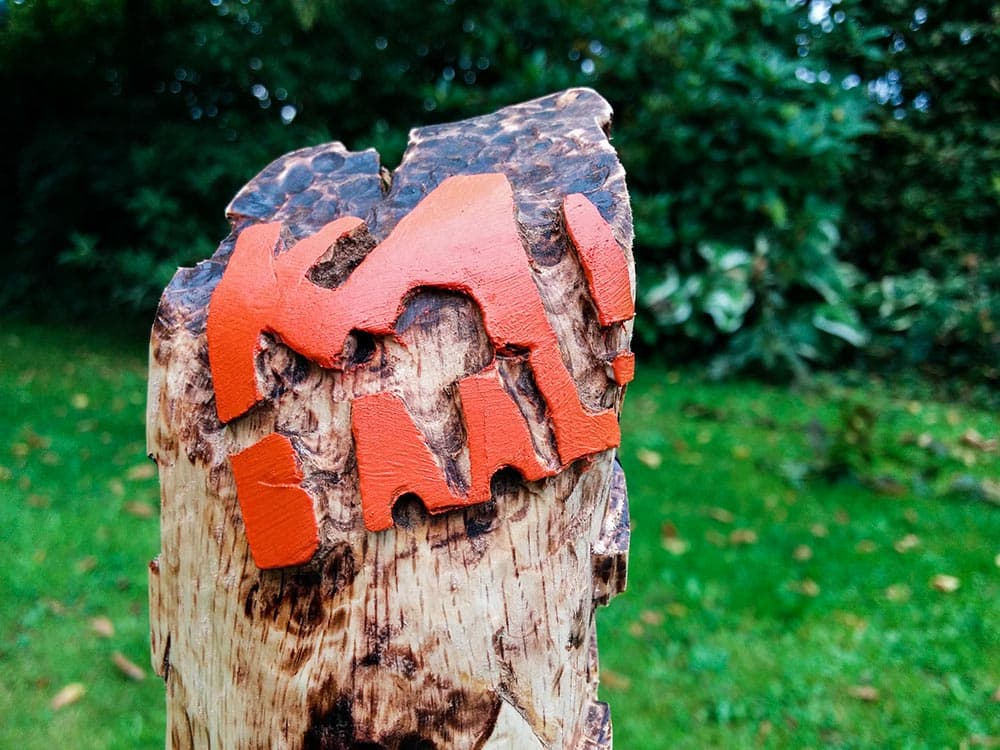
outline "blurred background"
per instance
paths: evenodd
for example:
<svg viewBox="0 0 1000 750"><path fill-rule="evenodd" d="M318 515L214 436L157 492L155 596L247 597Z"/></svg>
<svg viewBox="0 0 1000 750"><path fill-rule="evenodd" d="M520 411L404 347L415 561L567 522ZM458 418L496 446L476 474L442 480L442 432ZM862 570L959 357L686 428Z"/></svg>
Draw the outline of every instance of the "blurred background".
<svg viewBox="0 0 1000 750"><path fill-rule="evenodd" d="M613 704L619 748L716 747L1000 747L1000 465L997 436L1000 388L1000 5L986 0L759 0L478 1L298 0L0 0L0 91L3 98L0 219L8 228L0 295L0 585L6 598L0 619L0 746L156 747L162 743L162 689L147 668L144 565L157 551L155 476L143 457L144 346L159 294L177 267L208 257L228 231L222 210L239 187L283 152L335 139L354 150L375 147L390 170L400 160L410 127L464 118L573 86L593 86L615 107L613 142L626 168L635 216L639 306L635 346L644 364L628 398L622 458L631 479L635 527L630 592L600 616L605 697Z"/></svg>

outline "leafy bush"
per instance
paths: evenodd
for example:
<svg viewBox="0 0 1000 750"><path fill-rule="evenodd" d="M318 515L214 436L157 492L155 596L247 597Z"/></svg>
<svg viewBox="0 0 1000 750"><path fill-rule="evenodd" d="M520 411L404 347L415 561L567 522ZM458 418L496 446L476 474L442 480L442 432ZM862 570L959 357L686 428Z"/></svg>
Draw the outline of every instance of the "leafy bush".
<svg viewBox="0 0 1000 750"><path fill-rule="evenodd" d="M172 268L206 256L226 231L220 211L240 185L281 152L336 138L356 149L376 145L390 168L399 158L412 125L467 117L574 85L594 85L616 108L615 143L630 175L640 271L640 340L679 357L711 357L716 374L749 368L804 375L812 365L835 366L861 353L879 367L904 362L999 378L994 228L1000 223L1000 119L995 51L1000 11L974 3L789 0L675 0L565 3L558 0L448 0L424 5L392 0L158 0L148 3L95 0L70 5L27 0L10 7L0 39L0 83L7 95L10 148L0 158L15 190L0 212L11 233L0 307L47 309L58 299L64 315L138 311L146 320Z"/></svg>

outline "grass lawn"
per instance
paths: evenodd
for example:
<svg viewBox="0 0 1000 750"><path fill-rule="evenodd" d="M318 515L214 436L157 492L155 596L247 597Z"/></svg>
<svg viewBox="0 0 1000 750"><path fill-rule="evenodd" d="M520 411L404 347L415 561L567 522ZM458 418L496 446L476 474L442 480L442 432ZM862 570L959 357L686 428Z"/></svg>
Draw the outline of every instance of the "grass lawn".
<svg viewBox="0 0 1000 750"><path fill-rule="evenodd" d="M884 384L857 390L822 383L800 393L750 382L706 384L693 375L646 367L630 389L623 421L622 461L629 479L634 528L628 592L599 614L604 698L612 704L618 750L674 748L1000 748L1000 457L997 415L960 406L895 397ZM85 333L7 324L0 334L0 544L0 748L162 748L164 691L147 666L146 562L157 552L157 488L143 442L145 347Z"/></svg>

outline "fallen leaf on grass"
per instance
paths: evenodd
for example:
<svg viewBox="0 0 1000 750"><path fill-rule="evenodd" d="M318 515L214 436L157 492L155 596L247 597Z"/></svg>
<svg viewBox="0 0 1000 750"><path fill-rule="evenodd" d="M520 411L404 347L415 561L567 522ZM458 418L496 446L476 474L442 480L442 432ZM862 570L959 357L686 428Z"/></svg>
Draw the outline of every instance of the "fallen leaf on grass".
<svg viewBox="0 0 1000 750"><path fill-rule="evenodd" d="M66 606L60 601L54 599L44 598L39 601L56 616L62 616L66 614Z"/></svg>
<svg viewBox="0 0 1000 750"><path fill-rule="evenodd" d="M753 529L741 528L737 528L732 531L729 536L729 543L734 546L749 545L757 544L758 539L758 535Z"/></svg>
<svg viewBox="0 0 1000 750"><path fill-rule="evenodd" d="M687 541L681 538L675 525L671 521L666 521L661 526L661 541L662 545L667 551L676 556L682 555L688 551L690 545Z"/></svg>
<svg viewBox="0 0 1000 750"><path fill-rule="evenodd" d="M51 500L48 496L40 494L31 494L27 499L27 503L29 507L40 509L48 508L51 504Z"/></svg>
<svg viewBox="0 0 1000 750"><path fill-rule="evenodd" d="M686 553L689 549L690 545L687 541L677 537L669 537L662 540L662 545L666 551L675 556L680 556Z"/></svg>
<svg viewBox="0 0 1000 750"><path fill-rule="evenodd" d="M1000 703L1000 687L998 687L996 691L991 695L991 699L993 702Z"/></svg>
<svg viewBox="0 0 1000 750"><path fill-rule="evenodd" d="M662 625L664 621L664 615L660 612L653 610L647 610L642 611L640 614L640 618L644 624L656 627Z"/></svg>
<svg viewBox="0 0 1000 750"><path fill-rule="evenodd" d="M964 432L960 439L961 444L983 452L995 452L1000 446L1000 441L996 438L986 438L980 434L977 430L970 428Z"/></svg>
<svg viewBox="0 0 1000 750"><path fill-rule="evenodd" d="M802 544L797 546L793 551L793 558L797 561L804 562L813 558L813 550L807 545Z"/></svg>
<svg viewBox="0 0 1000 750"><path fill-rule="evenodd" d="M810 531L814 536L818 538L822 538L827 537L829 533L828 528L825 524L819 523L815 523L810 526Z"/></svg>
<svg viewBox="0 0 1000 750"><path fill-rule="evenodd" d="M75 393L71 399L71 404L75 409L80 410L86 409L89 405L89 397L84 393Z"/></svg>
<svg viewBox="0 0 1000 750"><path fill-rule="evenodd" d="M878 476L868 478L864 483L875 492L882 495L898 497L907 494L909 488L907 485L891 476Z"/></svg>
<svg viewBox="0 0 1000 750"><path fill-rule="evenodd" d="M655 451L644 448L637 449L637 457L639 461L648 467L655 470L661 466L662 462L662 458L661 454Z"/></svg>
<svg viewBox="0 0 1000 750"><path fill-rule="evenodd" d="M688 612L687 606L679 602L672 602L667 605L667 612L671 617L682 618L686 616Z"/></svg>
<svg viewBox="0 0 1000 750"><path fill-rule="evenodd" d="M945 574L937 574L931 578L930 583L932 588L939 592L946 593L951 593L957 591L960 587L961 583L959 578Z"/></svg>
<svg viewBox="0 0 1000 750"><path fill-rule="evenodd" d="M728 524L733 522L734 516L731 512L724 508L718 507L707 508L706 512L709 517L718 522Z"/></svg>
<svg viewBox="0 0 1000 750"><path fill-rule="evenodd" d="M630 678L613 671L604 668L600 673L600 682L602 686L614 691L627 691L631 686L631 682Z"/></svg>
<svg viewBox="0 0 1000 750"><path fill-rule="evenodd" d="M751 454L750 449L746 446L742 445L738 445L733 448L732 453L733 457L738 460L744 460L749 458Z"/></svg>
<svg viewBox="0 0 1000 750"><path fill-rule="evenodd" d="M139 501L127 502L123 507L123 511L128 514L138 518L146 519L151 518L155 515L155 510L150 504Z"/></svg>
<svg viewBox="0 0 1000 750"><path fill-rule="evenodd" d="M129 469L127 473L127 478L133 480L141 480L150 479L154 477L156 473L156 466L151 462L139 464Z"/></svg>
<svg viewBox="0 0 1000 750"><path fill-rule="evenodd" d="M78 573L86 573L91 571L97 567L98 561L96 557L92 555L90 555L78 560L75 564L75 568Z"/></svg>
<svg viewBox="0 0 1000 750"><path fill-rule="evenodd" d="M853 630L860 631L866 630L868 626L868 621L852 612L839 610L834 612L834 619L839 623Z"/></svg>
<svg viewBox="0 0 1000 750"><path fill-rule="evenodd" d="M759 724L756 734L758 744L763 743L772 734L774 727L772 722L765 719Z"/></svg>
<svg viewBox="0 0 1000 750"><path fill-rule="evenodd" d="M632 622L628 627L629 634L636 638L639 638L643 636L644 632L643 626L638 622Z"/></svg>
<svg viewBox="0 0 1000 750"><path fill-rule="evenodd" d="M991 748L1000 747L1000 737L983 735L970 735L967 741L968 746L983 747Z"/></svg>
<svg viewBox="0 0 1000 750"><path fill-rule="evenodd" d="M895 542L893 546L898 553L903 554L912 549L920 545L919 537L914 534L908 534Z"/></svg>
<svg viewBox="0 0 1000 750"><path fill-rule="evenodd" d="M93 618L88 622L92 631L102 638L110 638L114 636L115 630L113 623L109 618L101 616Z"/></svg>
<svg viewBox="0 0 1000 750"><path fill-rule="evenodd" d="M789 584L789 587L795 592L811 598L818 596L821 590L819 585L813 580L808 578L801 581L794 581Z"/></svg>
<svg viewBox="0 0 1000 750"><path fill-rule="evenodd" d="M858 553L863 554L870 554L875 552L878 548L875 542L869 539L862 539L857 544L855 548Z"/></svg>
<svg viewBox="0 0 1000 750"><path fill-rule="evenodd" d="M125 485L120 479L114 478L108 482L108 489L115 497L121 497L125 495Z"/></svg>
<svg viewBox="0 0 1000 750"><path fill-rule="evenodd" d="M894 602L904 602L908 601L912 593L910 588L904 584L892 584L885 589L885 595L888 600Z"/></svg>
<svg viewBox="0 0 1000 750"><path fill-rule="evenodd" d="M856 685L848 688L848 692L850 696L865 702L878 702L880 695L878 689L870 685Z"/></svg>
<svg viewBox="0 0 1000 750"><path fill-rule="evenodd" d="M86 692L86 687L81 683L70 683L59 690L50 702L50 708L54 711L58 711L65 707L78 701Z"/></svg>
<svg viewBox="0 0 1000 750"><path fill-rule="evenodd" d="M121 653L116 651L112 655L112 661L121 673L133 681L141 681L145 679L146 675L144 670Z"/></svg>

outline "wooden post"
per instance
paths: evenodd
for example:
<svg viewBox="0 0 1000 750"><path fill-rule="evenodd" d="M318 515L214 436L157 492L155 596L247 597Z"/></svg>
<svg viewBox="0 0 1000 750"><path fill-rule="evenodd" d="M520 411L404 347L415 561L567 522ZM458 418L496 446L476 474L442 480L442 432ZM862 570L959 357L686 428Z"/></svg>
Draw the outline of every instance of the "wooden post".
<svg viewBox="0 0 1000 750"><path fill-rule="evenodd" d="M622 168L608 140L611 109L593 90L574 89L471 120L413 130L401 166L390 175L373 151L349 152L339 142L293 152L272 163L242 190L227 208L233 231L211 259L177 273L163 296L152 333L148 417L148 448L158 464L162 491L161 553L150 565L152 663L167 685L168 748L610 749L609 708L599 701L594 609L624 588L629 528L624 479L614 457L622 395L634 367L628 348L633 313L632 224Z"/></svg>

